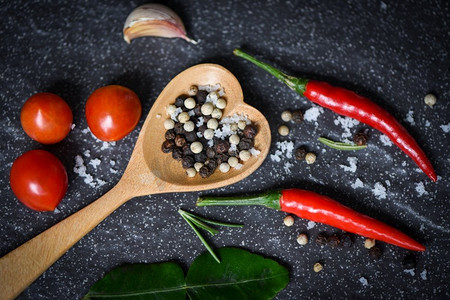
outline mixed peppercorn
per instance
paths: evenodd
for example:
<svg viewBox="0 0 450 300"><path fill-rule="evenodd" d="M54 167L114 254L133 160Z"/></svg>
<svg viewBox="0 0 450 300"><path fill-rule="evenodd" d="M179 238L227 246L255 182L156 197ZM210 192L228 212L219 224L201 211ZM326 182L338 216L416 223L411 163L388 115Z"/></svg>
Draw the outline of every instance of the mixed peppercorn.
<svg viewBox="0 0 450 300"><path fill-rule="evenodd" d="M232 168L241 169L242 163L250 159L252 155L258 155L259 151L254 148L254 139L257 133L257 128L245 116L235 115L222 119L223 111L227 105L223 90L214 86L191 86L187 95L181 95L175 99L175 103L167 106L166 111L169 117L163 122L166 129L165 140L162 144L161 149L163 153L171 153L173 158L180 162L189 177L194 177L197 173L203 178L210 177L217 168L222 172L227 172Z"/></svg>

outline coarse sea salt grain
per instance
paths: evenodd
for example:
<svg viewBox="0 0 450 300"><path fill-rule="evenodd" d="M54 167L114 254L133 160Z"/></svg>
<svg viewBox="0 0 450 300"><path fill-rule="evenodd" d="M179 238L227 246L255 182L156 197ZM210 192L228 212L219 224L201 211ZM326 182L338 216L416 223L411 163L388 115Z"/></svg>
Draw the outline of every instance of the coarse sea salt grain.
<svg viewBox="0 0 450 300"><path fill-rule="evenodd" d="M380 182L376 182L378 183L375 183L374 188L373 187L372 192L377 199L386 199L386 194L387 196L386 189Z"/></svg>
<svg viewBox="0 0 450 300"><path fill-rule="evenodd" d="M413 269L406 269L402 271L404 271L404 272L411 275L412 276L416 275L415 274L415 270Z"/></svg>
<svg viewBox="0 0 450 300"><path fill-rule="evenodd" d="M304 120L308 122L315 122L316 127L318 125L317 121L320 114L324 112L324 108L318 106L314 106L305 111L304 116Z"/></svg>
<svg viewBox="0 0 450 300"><path fill-rule="evenodd" d="M75 158L75 165L73 171L81 177L84 178L84 182L88 184L92 187L95 187L95 183L93 178L92 175L91 175L86 172L87 170L86 166L84 165L84 161L81 155L76 155Z"/></svg>
<svg viewBox="0 0 450 300"><path fill-rule="evenodd" d="M450 131L450 123L449 123L445 125L440 125L440 127L445 133L449 133Z"/></svg>
<svg viewBox="0 0 450 300"><path fill-rule="evenodd" d="M356 178L355 183L351 184L351 187L354 189L359 188L363 188L364 186L363 182L358 178Z"/></svg>
<svg viewBox="0 0 450 300"><path fill-rule="evenodd" d="M368 280L364 277L360 277L362 278L359 278L360 283L364 286L368 286Z"/></svg>
<svg viewBox="0 0 450 300"><path fill-rule="evenodd" d="M170 114L171 119L175 121L179 121L177 119L178 115L182 112L182 108L178 107L177 107L174 112Z"/></svg>
<svg viewBox="0 0 450 300"><path fill-rule="evenodd" d="M392 146L393 144L391 140L390 141L389 137L384 134L381 134L379 140L380 138L381 143L385 146Z"/></svg>
<svg viewBox="0 0 450 300"><path fill-rule="evenodd" d="M316 223L313 221L308 221L306 229L309 230L315 227Z"/></svg>
<svg viewBox="0 0 450 300"><path fill-rule="evenodd" d="M413 110L409 110L405 118L405 122L406 121L412 125L415 125L415 121L413 115L414 115L414 111Z"/></svg>
<svg viewBox="0 0 450 300"><path fill-rule="evenodd" d="M423 280L427 280L427 271L425 268L420 274L421 279Z"/></svg>
<svg viewBox="0 0 450 300"><path fill-rule="evenodd" d="M89 161L90 166L91 165L95 168L93 169L98 169L96 168L100 165L101 161L100 159L96 158Z"/></svg>
<svg viewBox="0 0 450 300"><path fill-rule="evenodd" d="M338 165L345 170L344 171L348 172L352 172L352 173L356 172L357 168L357 161L358 161L356 157L348 157L347 160L349 162L349 166L344 165L340 164L342 165Z"/></svg>
<svg viewBox="0 0 450 300"><path fill-rule="evenodd" d="M347 139L353 136L352 135L351 129L356 126L360 123L358 120L352 118L339 116L334 121L335 125L340 125L341 127L344 131L344 133L342 133L342 137L343 141L348 142L352 142Z"/></svg>
<svg viewBox="0 0 450 300"><path fill-rule="evenodd" d="M284 171L288 174L291 174L291 170L290 169L293 165L293 164L289 162L285 162L284 166L283 167Z"/></svg>
<svg viewBox="0 0 450 300"><path fill-rule="evenodd" d="M208 92L208 93L213 91L217 91L222 88L221 87L221 86L218 82L217 84L211 85L198 85L198 90L202 90Z"/></svg>
<svg viewBox="0 0 450 300"><path fill-rule="evenodd" d="M250 154L253 156L258 156L261 152L253 147L250 149L249 150Z"/></svg>
<svg viewBox="0 0 450 300"><path fill-rule="evenodd" d="M428 195L429 194L428 191L425 190L425 187L423 182L418 182L420 183L415 183L415 189L418 194L419 198L420 197L424 195Z"/></svg>

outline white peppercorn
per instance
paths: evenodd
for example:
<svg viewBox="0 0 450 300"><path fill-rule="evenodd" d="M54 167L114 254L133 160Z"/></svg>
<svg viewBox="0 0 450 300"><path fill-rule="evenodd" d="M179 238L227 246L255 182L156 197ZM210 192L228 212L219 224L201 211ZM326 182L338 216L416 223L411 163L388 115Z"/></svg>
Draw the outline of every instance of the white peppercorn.
<svg viewBox="0 0 450 300"><path fill-rule="evenodd" d="M238 127L240 130L244 130L247 124L246 123L244 120L239 120L238 123Z"/></svg>
<svg viewBox="0 0 450 300"><path fill-rule="evenodd" d="M228 172L230 169L230 165L226 162L224 162L219 165L219 170L224 173Z"/></svg>
<svg viewBox="0 0 450 300"><path fill-rule="evenodd" d="M285 122L288 122L292 120L292 112L287 110L285 111L283 111L281 115L281 119Z"/></svg>
<svg viewBox="0 0 450 300"><path fill-rule="evenodd" d="M211 140L214 136L214 130L212 129L206 129L203 134L203 137L208 140Z"/></svg>
<svg viewBox="0 0 450 300"><path fill-rule="evenodd" d="M174 112L175 114L175 112L177 108L175 105L171 104L172 105L168 105L166 108L166 112L168 115L172 115Z"/></svg>
<svg viewBox="0 0 450 300"><path fill-rule="evenodd" d="M314 264L313 268L315 272L321 272L319 271L323 270L323 265L319 262L318 262Z"/></svg>
<svg viewBox="0 0 450 300"><path fill-rule="evenodd" d="M189 88L188 93L189 96L194 96L196 95L198 91L198 87L194 85L193 85Z"/></svg>
<svg viewBox="0 0 450 300"><path fill-rule="evenodd" d="M232 134L229 138L230 145L231 144L235 144L235 145L239 144L240 140L239 136L236 134Z"/></svg>
<svg viewBox="0 0 450 300"><path fill-rule="evenodd" d="M203 167L204 164L200 162L196 162L194 165L194 169L198 172L199 172L200 168Z"/></svg>
<svg viewBox="0 0 450 300"><path fill-rule="evenodd" d="M237 123L231 123L230 126L230 130L234 132L238 131L239 128Z"/></svg>
<svg viewBox="0 0 450 300"><path fill-rule="evenodd" d="M218 108L214 108L212 112L211 111L211 115L213 118L220 119L222 116L222 111L219 109Z"/></svg>
<svg viewBox="0 0 450 300"><path fill-rule="evenodd" d="M364 242L364 246L366 249L370 249L375 246L375 242L376 243L374 239L367 238Z"/></svg>
<svg viewBox="0 0 450 300"><path fill-rule="evenodd" d="M209 102L204 104L201 107L201 113L206 116L211 114L213 111L214 107L211 102L210 104Z"/></svg>
<svg viewBox="0 0 450 300"><path fill-rule="evenodd" d="M290 215L289 215L285 217L283 221L284 225L288 227L292 226L294 223L294 218Z"/></svg>
<svg viewBox="0 0 450 300"><path fill-rule="evenodd" d="M171 119L166 119L164 122L164 128L168 130L171 129L173 129L175 125L175 122Z"/></svg>
<svg viewBox="0 0 450 300"><path fill-rule="evenodd" d="M190 145L190 147L191 151L195 154L199 153L203 150L203 146L201 142L196 141L194 142Z"/></svg>
<svg viewBox="0 0 450 300"><path fill-rule="evenodd" d="M297 236L297 243L301 245L306 245L308 242L308 236L304 233L302 233Z"/></svg>
<svg viewBox="0 0 450 300"><path fill-rule="evenodd" d="M177 118L179 122L183 124L187 122L188 120L189 122L190 117L188 113L186 112L181 112L178 116Z"/></svg>
<svg viewBox="0 0 450 300"><path fill-rule="evenodd" d="M425 104L429 106L431 109L436 104L437 100L436 96L432 94L427 94L424 99Z"/></svg>
<svg viewBox="0 0 450 300"><path fill-rule="evenodd" d="M195 168L188 168L187 170L186 168L186 173L188 177L193 177L195 176L197 172Z"/></svg>
<svg viewBox="0 0 450 300"><path fill-rule="evenodd" d="M287 136L289 133L289 128L285 125L281 125L278 129L278 133L282 136Z"/></svg>
<svg viewBox="0 0 450 300"><path fill-rule="evenodd" d="M225 99L221 98L220 98L217 100L216 107L220 109L224 109L226 107L227 103Z"/></svg>
<svg viewBox="0 0 450 300"><path fill-rule="evenodd" d="M250 152L246 150L243 150L239 152L239 158L243 161L247 161L249 160L251 156Z"/></svg>
<svg viewBox="0 0 450 300"><path fill-rule="evenodd" d="M190 132L194 130L195 128L195 126L193 122L191 121L186 121L188 122L184 123L183 127L185 131Z"/></svg>
<svg viewBox="0 0 450 300"><path fill-rule="evenodd" d="M207 128L213 129L214 130L218 128L219 123L217 119L213 118L207 121Z"/></svg>
<svg viewBox="0 0 450 300"><path fill-rule="evenodd" d="M312 164L314 163L316 159L316 155L315 154L310 152L311 153L307 153L305 157L305 160L307 164Z"/></svg>
<svg viewBox="0 0 450 300"><path fill-rule="evenodd" d="M190 97L184 100L184 106L188 109L193 109L196 105L196 101L192 98Z"/></svg>
<svg viewBox="0 0 450 300"><path fill-rule="evenodd" d="M239 162L238 158L234 156L231 156L230 158L229 156L228 163L230 166L230 167L234 167L233 168L237 166Z"/></svg>

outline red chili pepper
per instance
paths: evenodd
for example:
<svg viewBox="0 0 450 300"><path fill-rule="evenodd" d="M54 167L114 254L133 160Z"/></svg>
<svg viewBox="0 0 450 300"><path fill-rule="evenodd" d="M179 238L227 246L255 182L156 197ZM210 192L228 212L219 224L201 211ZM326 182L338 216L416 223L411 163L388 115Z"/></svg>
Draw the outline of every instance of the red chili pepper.
<svg viewBox="0 0 450 300"><path fill-rule="evenodd" d="M425 251L425 247L421 244L398 230L382 222L357 212L328 197L310 191L298 189L287 189L281 191L277 190L254 196L240 197L202 197L198 199L197 206L228 205L260 205L290 213L309 220L322 223L353 233L415 251Z"/></svg>
<svg viewBox="0 0 450 300"><path fill-rule="evenodd" d="M332 86L328 83L316 81L290 76L269 65L258 60L239 49L235 49L233 53L251 62L265 70L279 79L295 91L317 104L333 111L339 114L353 118L378 130L386 135L401 149L414 160L417 165L434 181L438 180L433 167L425 154L414 139L400 123L388 112L370 100L346 89Z"/></svg>

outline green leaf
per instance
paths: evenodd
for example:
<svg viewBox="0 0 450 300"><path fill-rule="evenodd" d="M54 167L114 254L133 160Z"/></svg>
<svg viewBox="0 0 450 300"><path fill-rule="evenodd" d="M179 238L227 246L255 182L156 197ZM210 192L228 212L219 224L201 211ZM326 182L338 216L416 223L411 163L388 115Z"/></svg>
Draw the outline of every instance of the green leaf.
<svg viewBox="0 0 450 300"><path fill-rule="evenodd" d="M186 279L186 285L190 299L255 299L259 300L264 299L271 299L280 291L285 288L289 281L289 277L288 270L276 262L270 259L266 259L259 255L253 254L245 250L236 248L220 248L217 252L222 261L218 265L209 254L205 253L195 259L188 272Z"/></svg>
<svg viewBox="0 0 450 300"><path fill-rule="evenodd" d="M129 300L140 299L177 299L186 300L186 295L184 274L180 266L175 263L167 262L166 263L150 264L131 264L122 266L115 269L106 274L105 277L100 280L93 285L84 299L125 299Z"/></svg>

